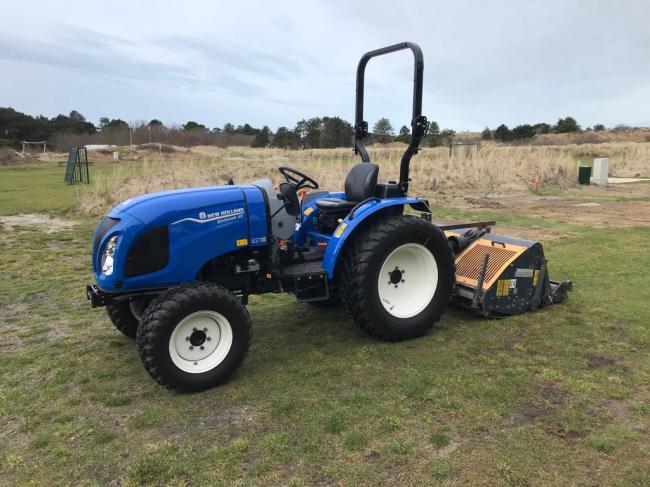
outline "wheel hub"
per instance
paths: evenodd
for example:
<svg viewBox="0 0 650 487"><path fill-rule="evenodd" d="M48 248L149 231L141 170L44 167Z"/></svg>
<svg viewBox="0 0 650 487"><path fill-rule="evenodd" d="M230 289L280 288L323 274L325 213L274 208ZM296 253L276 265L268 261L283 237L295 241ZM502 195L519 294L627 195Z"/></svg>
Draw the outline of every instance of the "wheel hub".
<svg viewBox="0 0 650 487"><path fill-rule="evenodd" d="M228 353L232 344L232 330L227 319L219 313L211 310L203 310L188 315L176 325L169 340L169 350L170 356L175 365L186 372L195 373L201 373L212 369L221 363Z"/></svg>
<svg viewBox="0 0 650 487"><path fill-rule="evenodd" d="M396 266L394 270L390 272L389 271L390 283L396 285L397 285L402 282L406 282L403 279L404 270L400 269Z"/></svg>
<svg viewBox="0 0 650 487"><path fill-rule="evenodd" d="M396 248L386 257L380 270L378 282L378 292L380 300L385 310L390 314L398 318L409 318L418 314L428 306L434 296L438 281L438 267L435 259L429 249L418 243L406 243Z"/></svg>
<svg viewBox="0 0 650 487"><path fill-rule="evenodd" d="M190 342L192 346L199 346L204 344L202 343L205 343L207 336L204 330L197 330L197 331L193 331L191 335L189 337L189 342Z"/></svg>

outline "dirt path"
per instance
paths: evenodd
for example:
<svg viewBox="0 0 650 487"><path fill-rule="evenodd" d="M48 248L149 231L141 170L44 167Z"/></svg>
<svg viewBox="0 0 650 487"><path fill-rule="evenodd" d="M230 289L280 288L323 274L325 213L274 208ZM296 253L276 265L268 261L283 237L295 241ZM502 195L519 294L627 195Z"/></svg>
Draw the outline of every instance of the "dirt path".
<svg viewBox="0 0 650 487"><path fill-rule="evenodd" d="M516 214L528 215L551 219L567 223L599 227L617 227L650 226L650 202L591 201L578 203L574 200L557 200L549 202L540 202L513 208Z"/></svg>
<svg viewBox="0 0 650 487"><path fill-rule="evenodd" d="M488 209L520 216L532 216L572 224L600 227L617 227L650 226L650 184L639 183L599 188L594 187L572 190L561 196L539 196L528 194L500 195L489 198L475 198L467 197L454 201L453 206L470 209Z"/></svg>

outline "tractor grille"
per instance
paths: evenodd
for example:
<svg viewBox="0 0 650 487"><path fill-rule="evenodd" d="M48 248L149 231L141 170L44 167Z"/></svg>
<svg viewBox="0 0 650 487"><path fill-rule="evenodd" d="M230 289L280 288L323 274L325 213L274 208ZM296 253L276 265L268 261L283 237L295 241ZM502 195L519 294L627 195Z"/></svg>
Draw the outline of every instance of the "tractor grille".
<svg viewBox="0 0 650 487"><path fill-rule="evenodd" d="M149 230L140 235L131 246L127 255L125 270L125 276L132 277L147 274L160 270L167 266L169 259L169 234L167 225L163 225Z"/></svg>
<svg viewBox="0 0 650 487"><path fill-rule="evenodd" d="M483 263L485 255L489 254L488 264L484 278L484 287L489 287L493 280L502 269L506 265L519 253L516 250L478 243L462 253L456 261L456 275L458 280L463 281L474 281L472 284L476 285Z"/></svg>

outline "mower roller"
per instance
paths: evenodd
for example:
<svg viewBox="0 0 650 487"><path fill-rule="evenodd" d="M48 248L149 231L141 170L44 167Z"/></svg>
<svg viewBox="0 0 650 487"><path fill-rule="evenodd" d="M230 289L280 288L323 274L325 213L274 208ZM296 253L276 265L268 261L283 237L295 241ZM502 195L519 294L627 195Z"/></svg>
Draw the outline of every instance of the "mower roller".
<svg viewBox="0 0 650 487"><path fill-rule="evenodd" d="M395 341L421 336L434 326L451 302L490 317L506 317L564 300L572 283L549 280L542 244L490 233L495 222L449 224L435 223L427 199L408 196L410 159L418 152L429 125L422 113L423 59L421 49L414 43L405 42L363 54L357 68L354 151L362 160L349 170L342 192L323 191L312 177L289 167L278 168L284 179L277 190L268 178L247 184L184 189L149 194L130 199L114 207L96 228L92 242L92 259L95 282L85 289L93 307L105 306L112 322L121 333L136 340L138 353L147 371L159 383L177 391L199 391L223 383L239 368L250 346L253 326L246 308L250 294L289 292L301 303L324 308L343 305L356 324L379 339ZM371 162L363 142L369 131L363 115L365 65L374 57L406 49L414 55L414 85L410 142L401 159L399 180L378 181L379 166Z"/></svg>

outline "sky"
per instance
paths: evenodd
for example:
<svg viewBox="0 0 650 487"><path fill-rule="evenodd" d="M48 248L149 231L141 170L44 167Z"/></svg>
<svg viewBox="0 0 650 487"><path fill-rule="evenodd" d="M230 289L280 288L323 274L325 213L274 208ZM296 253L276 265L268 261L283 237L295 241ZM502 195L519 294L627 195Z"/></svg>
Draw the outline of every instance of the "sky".
<svg viewBox="0 0 650 487"><path fill-rule="evenodd" d="M555 123L558 118L571 115L584 127L596 124L650 126L650 0L510 0L438 2L433 0L313 1L191 1L22 1L3 4L0 37L0 105L35 115L53 116L76 109L96 124L101 116L134 122L156 118L169 125L194 120L211 128L227 123L293 127L298 120L315 116L339 116L351 122L354 118L355 73L358 60L364 52L406 40L421 45L425 61L423 113L444 127L461 131L540 122ZM365 119L372 125L379 117L388 117L396 129L411 122L412 58L408 50L371 60L366 71Z"/></svg>

